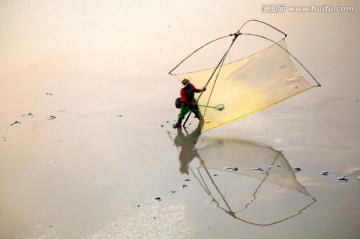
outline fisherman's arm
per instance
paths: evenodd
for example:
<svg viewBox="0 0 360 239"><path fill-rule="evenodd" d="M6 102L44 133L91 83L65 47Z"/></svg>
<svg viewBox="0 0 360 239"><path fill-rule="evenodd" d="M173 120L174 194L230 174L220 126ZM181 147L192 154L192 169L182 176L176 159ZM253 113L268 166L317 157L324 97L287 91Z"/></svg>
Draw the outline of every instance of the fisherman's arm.
<svg viewBox="0 0 360 239"><path fill-rule="evenodd" d="M203 89L198 89L193 85L191 85L192 89L194 92L199 93L205 91L206 91L206 87L201 88Z"/></svg>

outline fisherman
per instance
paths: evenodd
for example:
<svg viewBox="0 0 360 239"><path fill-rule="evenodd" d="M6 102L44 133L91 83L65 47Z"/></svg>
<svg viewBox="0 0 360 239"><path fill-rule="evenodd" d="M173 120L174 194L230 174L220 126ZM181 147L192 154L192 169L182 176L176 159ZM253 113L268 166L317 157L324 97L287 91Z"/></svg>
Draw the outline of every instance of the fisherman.
<svg viewBox="0 0 360 239"><path fill-rule="evenodd" d="M204 119L202 114L200 110L194 97L195 93L199 93L205 91L206 89L204 86L202 89L198 89L192 84L191 84L189 79L183 79L181 83L182 83L183 87L180 91L181 100L182 104L180 108L180 112L178 115L178 119L177 123L174 123L173 126L175 128L181 127L182 121L187 113L190 111L194 113L195 117L199 119L200 124L204 124Z"/></svg>

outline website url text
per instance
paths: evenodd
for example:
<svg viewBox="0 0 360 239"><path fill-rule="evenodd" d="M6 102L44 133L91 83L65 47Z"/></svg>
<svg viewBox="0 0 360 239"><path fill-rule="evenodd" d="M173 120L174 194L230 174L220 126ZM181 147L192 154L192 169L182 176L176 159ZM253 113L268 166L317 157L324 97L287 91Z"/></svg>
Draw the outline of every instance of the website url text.
<svg viewBox="0 0 360 239"><path fill-rule="evenodd" d="M285 4L263 4L260 10L264 13L283 13L287 12L298 13L302 13L306 12L313 13L345 13L354 12L355 9L354 6L335 6L325 5L317 6L319 5L301 6L288 6Z"/></svg>

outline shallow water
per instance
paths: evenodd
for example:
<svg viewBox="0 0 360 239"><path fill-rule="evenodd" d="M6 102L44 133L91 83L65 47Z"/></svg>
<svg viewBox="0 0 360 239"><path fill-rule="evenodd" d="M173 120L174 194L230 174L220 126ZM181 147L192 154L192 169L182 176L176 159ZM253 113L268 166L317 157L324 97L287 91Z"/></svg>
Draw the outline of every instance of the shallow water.
<svg viewBox="0 0 360 239"><path fill-rule="evenodd" d="M359 47L357 41L360 19L358 2L345 2L356 9L350 13L261 13L262 3L223 1L187 3L168 2L111 1L98 2L60 1L28 3L23 1L0 1L0 8L0 149L0 238L240 238L359 238L359 150L360 146L359 103ZM177 114L173 102L179 91L179 85L175 78L167 74L181 59L198 47L214 38L237 31L241 24L252 17L267 21L288 33L287 46L309 69L324 87L309 90L288 100L238 121L202 134L195 145L181 145L173 141L182 134L170 127ZM245 175L223 170L234 165L223 165L222 169L206 168L199 159L199 154L206 161L254 154L264 156L261 152L281 152L290 168L301 167L301 172L285 171L280 180L287 180L290 174L308 194L254 177L263 174L250 168L263 167L266 171L269 163L237 166ZM228 137L240 143L230 149L227 144ZM345 175L350 179L346 182L339 182L336 178ZM260 46L246 47L246 52L256 51ZM190 133L196 128L196 121L191 120ZM206 145L208 139L216 139L213 144ZM323 170L330 171L328 176L320 175ZM254 224L270 224L277 221L281 222L268 226ZM316 0L319 5L329 3ZM340 6L343 1L331 3ZM9 126L15 120L21 123ZM247 30L264 30L254 27ZM50 121L48 116L57 116ZM185 161L178 160L185 155Z"/></svg>

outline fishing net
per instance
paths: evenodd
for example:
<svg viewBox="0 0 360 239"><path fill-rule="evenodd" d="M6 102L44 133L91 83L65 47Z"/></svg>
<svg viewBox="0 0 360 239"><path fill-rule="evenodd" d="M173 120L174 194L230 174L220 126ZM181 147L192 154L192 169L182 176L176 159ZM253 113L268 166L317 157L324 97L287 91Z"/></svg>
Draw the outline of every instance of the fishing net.
<svg viewBox="0 0 360 239"><path fill-rule="evenodd" d="M187 73L174 74L180 81L186 78L191 78L191 82L199 89L206 84L212 74L218 76L207 84L207 90L203 92L198 102L199 104L213 107L220 104L225 106L224 110L219 111L209 107L200 107L206 120L202 131L205 131L236 120L282 101L288 98L315 86L307 81L297 69L293 63L287 49L285 39L257 53L237 61L227 64L222 65L222 67L203 70Z"/></svg>

